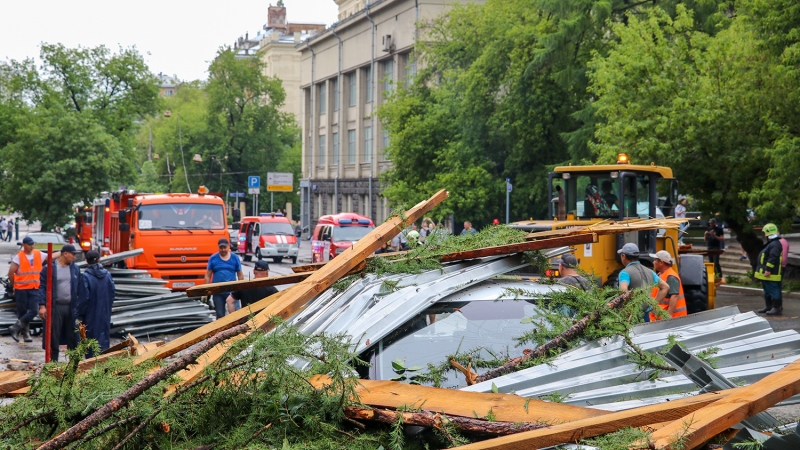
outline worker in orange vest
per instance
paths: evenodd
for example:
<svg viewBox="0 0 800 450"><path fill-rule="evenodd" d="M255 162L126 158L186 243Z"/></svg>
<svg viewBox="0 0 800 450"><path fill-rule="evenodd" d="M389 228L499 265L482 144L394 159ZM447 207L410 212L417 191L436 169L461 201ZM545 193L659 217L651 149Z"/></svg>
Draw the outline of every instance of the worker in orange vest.
<svg viewBox="0 0 800 450"><path fill-rule="evenodd" d="M12 339L19 342L20 334L25 342L32 342L29 329L29 324L38 314L40 275L46 254L34 248L35 241L27 235L22 242L23 249L14 257L8 271L9 286L13 286L13 290L17 311L18 321L10 327Z"/></svg>
<svg viewBox="0 0 800 450"><path fill-rule="evenodd" d="M654 259L654 267L660 278L670 286L666 296L659 302L659 306L668 312L672 318L686 316L687 310L683 287L679 276L673 269L674 260L670 254L665 249L649 255ZM651 321L659 320L652 312L650 316Z"/></svg>

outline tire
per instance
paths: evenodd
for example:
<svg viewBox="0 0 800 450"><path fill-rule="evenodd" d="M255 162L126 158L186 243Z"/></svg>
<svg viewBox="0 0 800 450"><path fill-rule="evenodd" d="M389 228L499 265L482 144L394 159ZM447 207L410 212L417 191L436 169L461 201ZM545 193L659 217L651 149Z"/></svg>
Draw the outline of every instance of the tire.
<svg viewBox="0 0 800 450"><path fill-rule="evenodd" d="M259 261L263 259L263 257L261 253L261 249L259 248L256 249L256 253L255 255Z"/></svg>
<svg viewBox="0 0 800 450"><path fill-rule="evenodd" d="M618 278L620 273L622 269L617 269L608 276L607 280L603 283L602 287L611 287L618 288L619 286Z"/></svg>
<svg viewBox="0 0 800 450"><path fill-rule="evenodd" d="M702 283L699 285L684 287L684 294L687 307L687 313L691 314L708 310L708 274L704 267L702 279Z"/></svg>
<svg viewBox="0 0 800 450"><path fill-rule="evenodd" d="M296 264L297 262L297 257L295 256L296 257L292 257L292 264Z"/></svg>
<svg viewBox="0 0 800 450"><path fill-rule="evenodd" d="M281 263L281 262L283 258L281 257L272 257L273 262L276 263Z"/></svg>

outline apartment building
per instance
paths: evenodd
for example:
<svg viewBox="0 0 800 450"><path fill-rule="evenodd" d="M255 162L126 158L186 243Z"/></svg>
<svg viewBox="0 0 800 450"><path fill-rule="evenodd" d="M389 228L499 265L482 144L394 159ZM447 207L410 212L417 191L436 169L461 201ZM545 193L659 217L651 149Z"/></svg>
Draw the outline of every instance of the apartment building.
<svg viewBox="0 0 800 450"><path fill-rule="evenodd" d="M301 182L301 223L312 231L319 216L344 212L354 212L365 215L380 223L388 217L392 206L381 195L382 188L378 176L392 165L383 152L389 143L389 136L373 114L393 89L412 78L417 71L413 50L419 32L417 24L438 17L451 5L458 2L451 0L334 0L339 6L339 21L324 31L297 46L301 58L303 176Z"/></svg>

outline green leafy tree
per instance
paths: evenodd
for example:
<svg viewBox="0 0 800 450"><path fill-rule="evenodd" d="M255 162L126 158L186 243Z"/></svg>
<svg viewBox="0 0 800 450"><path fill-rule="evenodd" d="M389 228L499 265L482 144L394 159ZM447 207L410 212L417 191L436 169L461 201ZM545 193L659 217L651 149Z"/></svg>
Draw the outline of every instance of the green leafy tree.
<svg viewBox="0 0 800 450"><path fill-rule="evenodd" d="M385 195L395 203L413 203L443 187L450 189L450 197L438 212L440 216L452 211L458 217L485 223L505 212L505 178L510 178L515 187L511 195L511 215L515 219L544 216L547 203L546 174L552 166L569 162L585 162L594 156L588 146L598 121L588 89L587 65L594 55L605 55L614 38L607 24L626 21L626 13L644 11L656 2L673 11L678 1L632 2L616 0L488 0L484 5L454 5L447 14L427 25L416 49L422 68L412 82L400 88L378 114L390 134L390 144L387 153L394 166L384 176ZM690 1L709 20L717 14L717 0Z"/></svg>
<svg viewBox="0 0 800 450"><path fill-rule="evenodd" d="M142 58L135 49L121 49L115 54L105 47L71 49L59 44L42 44L40 67L31 60L13 61L0 74L0 190L0 205L21 213L26 220L40 220L45 229L62 224L69 219L74 203L91 199L101 191L133 179L133 135L136 130L134 120L158 110L158 91L155 77L149 71Z"/></svg>
<svg viewBox="0 0 800 450"><path fill-rule="evenodd" d="M766 181L773 178L774 154L790 151L793 138L786 133L787 122L775 120L787 115L784 111L798 111L793 98L797 85L790 83L779 64L767 49L766 42L753 28L747 18L737 18L715 36L694 29L692 12L679 6L674 20L662 10L655 8L638 17L630 17L627 25L614 25L613 32L620 38L607 57L597 57L591 64L592 91L598 98L594 106L605 122L598 125L596 135L599 142L593 147L602 161L610 162L619 151L630 152L634 158L671 165L682 184L682 190L692 194L701 210L710 213L720 213L750 256L755 256L761 243L748 220L748 200L764 190ZM765 208L755 204L765 220L786 220L791 214L790 208ZM791 171L789 166L779 171Z"/></svg>

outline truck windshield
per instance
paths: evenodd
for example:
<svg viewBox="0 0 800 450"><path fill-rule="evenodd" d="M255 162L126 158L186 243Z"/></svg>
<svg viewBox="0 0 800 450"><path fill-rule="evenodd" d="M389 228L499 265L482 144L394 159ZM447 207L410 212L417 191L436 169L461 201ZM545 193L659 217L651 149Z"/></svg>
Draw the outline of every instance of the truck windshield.
<svg viewBox="0 0 800 450"><path fill-rule="evenodd" d="M261 223L261 235L295 235L294 231L290 224L286 223Z"/></svg>
<svg viewBox="0 0 800 450"><path fill-rule="evenodd" d="M357 241L366 235L374 229L374 226L348 226L344 227L340 226L335 226L333 232L333 241Z"/></svg>
<svg viewBox="0 0 800 450"><path fill-rule="evenodd" d="M225 229L225 219L223 215L223 209L221 205L184 203L176 203L174 204L165 204L143 205L138 210L138 226L139 230L180 229L197 229L220 230Z"/></svg>

